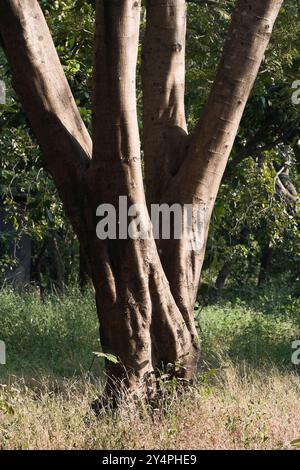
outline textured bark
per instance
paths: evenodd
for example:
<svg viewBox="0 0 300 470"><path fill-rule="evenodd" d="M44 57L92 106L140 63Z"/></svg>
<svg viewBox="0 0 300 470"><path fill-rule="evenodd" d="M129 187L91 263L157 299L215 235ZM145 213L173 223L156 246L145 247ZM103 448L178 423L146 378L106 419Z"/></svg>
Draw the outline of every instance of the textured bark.
<svg viewBox="0 0 300 470"><path fill-rule="evenodd" d="M160 247L162 262L177 304L184 315L192 324L191 312L197 290L198 282L204 258L208 231L211 215L224 171L233 145L244 109L256 77L271 35L272 29L283 0L238 0L233 16L232 22L213 86L207 103L197 126L189 138L189 143L185 158L180 168L170 183L163 199L169 203L173 202L188 203L195 205L202 204L205 212L204 242L200 251L188 250L184 241L175 240L171 243L165 243ZM176 258L172 255L176 251Z"/></svg>
<svg viewBox="0 0 300 470"><path fill-rule="evenodd" d="M181 0L147 0L147 27L143 51L143 79L145 174L148 205L158 202L201 205L205 211L204 244L196 249L190 240L154 240L147 209L144 216L149 234L147 239L133 239L99 240L96 235L96 208L102 202L118 206L119 196L127 196L130 204L147 205L142 175L135 88L140 14L140 0L97 0L93 100L93 154L90 160L92 145L74 102L37 0L11 0L0 3L0 31L12 70L16 89L25 108L45 156L46 164L53 177L90 265L100 322L101 343L104 352L116 355L119 363L107 362L107 395L115 394L121 384L135 394L151 393L155 391L154 375L158 369L169 369L169 364L174 364L169 374L190 380L195 374L200 350L193 316L193 307L203 260L210 217L223 173L229 156L244 108L256 76L282 1L276 0L238 0L232 24L210 96L199 123L191 135L187 137L184 104L185 1ZM197 231L194 215L193 232Z"/></svg>
<svg viewBox="0 0 300 470"><path fill-rule="evenodd" d="M0 32L5 53L11 67L14 87L27 114L44 155L46 169L50 171L63 202L66 212L73 224L77 235L83 236L82 231L82 181L84 170L89 163L91 152L91 140L82 121L59 59L49 30L40 7L36 0L10 0L0 2Z"/></svg>
<svg viewBox="0 0 300 470"><path fill-rule="evenodd" d="M150 377L154 370L176 362L182 358L182 363L187 369L180 369L179 375L193 376L197 353L197 345L194 346L189 332L173 299L158 256L154 240L150 235L148 240L109 240L105 242L95 241L94 251L100 253L92 264L93 276L100 316L100 329L101 341L104 351L112 353L123 359L121 364L107 364L109 375L114 378L123 379L132 390L143 386L144 378ZM119 195L127 195L131 204L145 204L140 155L140 146L136 110L135 73L137 57L140 7L139 2L129 0L122 2L98 2L96 26L94 96L93 110L94 114L93 141L94 150L91 168L93 194L96 198L95 207L102 200L117 207Z"/></svg>
<svg viewBox="0 0 300 470"><path fill-rule="evenodd" d="M187 130L184 103L185 81L185 46L186 24L186 9L185 0L147 0L147 23L142 55L143 100L144 148L145 174L148 203L159 203L162 199L170 177L175 174L183 159L187 142Z"/></svg>

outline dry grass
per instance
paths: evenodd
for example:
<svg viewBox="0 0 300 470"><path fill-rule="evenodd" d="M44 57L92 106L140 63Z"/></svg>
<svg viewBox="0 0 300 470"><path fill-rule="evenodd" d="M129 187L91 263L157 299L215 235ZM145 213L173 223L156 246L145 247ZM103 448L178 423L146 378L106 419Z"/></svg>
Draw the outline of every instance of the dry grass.
<svg viewBox="0 0 300 470"><path fill-rule="evenodd" d="M89 405L100 385L95 378L87 377L54 380L46 377L27 381L11 377L9 383L0 387L0 449L286 449L297 448L292 442L300 437L300 377L294 373L270 367L257 371L243 364L238 368L229 363L220 370L204 373L199 379L199 383L183 396L163 399L160 411L150 413L146 406L123 405L116 414L109 413L99 422L89 410Z"/></svg>
<svg viewBox="0 0 300 470"><path fill-rule="evenodd" d="M202 363L208 364L205 372L199 376L198 384L182 396L165 397L155 412L142 405L124 404L116 414L108 413L98 422L89 407L101 387L98 377L103 375L103 360L93 360L92 352L100 349L97 320L92 296L74 291L60 298L51 296L42 300L32 295L19 296L11 291L0 290L0 338L7 344L7 364L0 367L0 449L283 449L298 448L291 442L300 438L300 383L299 368L293 372L291 363L292 341L300 338L299 298L292 300L286 285L281 290L276 288L257 295L256 304L241 302L218 304L200 308L197 317L202 344Z"/></svg>

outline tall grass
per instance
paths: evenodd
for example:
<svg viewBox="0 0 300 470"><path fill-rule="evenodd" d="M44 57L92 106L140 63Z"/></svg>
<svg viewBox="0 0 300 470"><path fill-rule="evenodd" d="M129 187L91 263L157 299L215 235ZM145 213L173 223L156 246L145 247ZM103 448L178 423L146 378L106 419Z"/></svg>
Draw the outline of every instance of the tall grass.
<svg viewBox="0 0 300 470"><path fill-rule="evenodd" d="M40 378L28 382L17 378L11 378L10 383L0 388L0 449L263 449L298 449L300 434L300 377L293 373L283 372L271 367L257 371L242 362L239 368L229 362L213 374L205 374L199 377L199 383L182 395L162 399L160 406L155 412L140 404L124 403L116 413L107 412L99 422L90 410L89 405L102 385L99 381L89 375L66 379Z"/></svg>
<svg viewBox="0 0 300 470"><path fill-rule="evenodd" d="M100 449L187 449L228 449L275 449L298 448L300 435L300 384L299 371L291 362L291 342L300 338L300 326L297 299L287 299L280 305L260 301L258 297L269 293L260 293L248 302L243 299L219 300L212 305L195 309L202 345L202 359L197 383L182 395L173 394L163 397L157 410L151 410L143 404L124 403L116 413L107 412L100 423L90 411L90 404L103 386L103 365L100 358L94 359L93 351L99 351L98 326L93 296L72 289L64 297L49 296L43 300L33 294L20 295L4 289L0 294L0 340L5 341L7 349L7 365L0 365L0 449L70 449L75 448Z"/></svg>

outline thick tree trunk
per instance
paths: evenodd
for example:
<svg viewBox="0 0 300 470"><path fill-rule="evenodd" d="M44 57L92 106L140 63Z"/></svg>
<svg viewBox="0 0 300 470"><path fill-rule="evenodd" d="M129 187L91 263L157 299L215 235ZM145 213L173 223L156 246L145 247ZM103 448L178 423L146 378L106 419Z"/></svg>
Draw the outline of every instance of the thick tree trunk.
<svg viewBox="0 0 300 470"><path fill-rule="evenodd" d="M145 213L149 236L147 240L110 240L102 242L95 240L95 250L99 255L92 264L93 276L100 318L101 343L104 350L113 354L122 359L120 364L107 364L109 375L114 379L125 381L126 387L138 392L144 387L144 380L151 376L156 369L166 368L167 364L182 363L177 374L189 378L194 374L198 353L198 344L191 336L173 299L157 253L156 246L152 236L149 215ZM117 207L119 195L128 195L129 204L136 204L146 207L141 168L139 139L136 110L135 79L138 44L140 7L139 2L127 0L122 2L98 2L96 28L94 98L94 130L93 141L94 149L91 171L92 178L98 178L88 186L93 188L95 206L103 201Z"/></svg>
<svg viewBox="0 0 300 470"><path fill-rule="evenodd" d="M158 195L160 202L185 204L191 204L194 208L193 213L197 213L197 208L202 208L204 219L200 239L197 224L194 216L190 239L159 241L158 246L160 257L176 303L188 325L193 325L193 307L205 253L207 237L211 215L222 178L234 141L246 103L255 80L277 16L283 0L238 0L216 77L208 101L197 126L190 136L184 137L183 113L174 113L177 127L181 127L181 135L184 142L173 151L174 155L180 153L181 164L176 163L175 170L164 186L164 192ZM160 128L162 117L169 116L168 122L169 128L173 128L173 114L168 97L178 95L179 105L182 99L181 89L178 85L177 76L182 77L183 64L179 54L184 54L184 43L180 39L184 22L182 16L184 2L172 0L149 0L148 8L159 27L155 28L150 26L144 49L144 76L147 69L147 63L150 59L152 73L151 78L154 95L156 83L160 83L160 72L169 66L167 76L173 90L170 96L163 87L158 94L161 100L159 106L157 102L159 98L143 98L147 105L147 112L150 117L149 134ZM155 145L156 140L163 146L160 132L156 131L152 152L148 149L149 159L163 160L166 166L171 157L166 151L163 158ZM160 160L157 164L150 163L155 179L163 166ZM148 81L144 78L144 93L146 94L149 87ZM180 24L177 37L174 31L176 22ZM183 47L172 48L170 44L174 41ZM145 136L145 159L147 160L146 148L147 136ZM152 49L147 43L152 36ZM161 112L165 104L166 115ZM146 119L144 134L147 134ZM159 54L161 49L165 55ZM169 59L165 60L168 53Z"/></svg>
<svg viewBox="0 0 300 470"><path fill-rule="evenodd" d="M99 314L101 343L104 352L117 356L119 363L107 362L107 394L115 396L121 385L135 394L155 393L155 375L158 369L165 369L180 378L191 379L195 375L199 353L199 343L193 317L193 308L203 261L210 218L222 176L235 138L243 111L267 45L282 0L239 0L213 88L199 124L191 135L187 136L184 103L185 0L147 0L147 26L143 55L144 131L145 169L148 212L142 176L139 135L137 121L135 80L138 47L140 0L97 0L93 109L93 156L91 160L91 141L80 118L57 56L43 16L36 0L10 0L0 3L0 31L13 73L16 89L25 107L69 216L89 261ZM96 209L102 202L118 208L119 196L127 196L129 205L136 204L143 208L141 214L149 237L133 239L98 239L96 235ZM190 204L193 209L189 238L154 240L149 213L152 203ZM200 207L204 218L199 226L197 216ZM124 215L118 212L117 221ZM187 234L187 221L183 226Z"/></svg>

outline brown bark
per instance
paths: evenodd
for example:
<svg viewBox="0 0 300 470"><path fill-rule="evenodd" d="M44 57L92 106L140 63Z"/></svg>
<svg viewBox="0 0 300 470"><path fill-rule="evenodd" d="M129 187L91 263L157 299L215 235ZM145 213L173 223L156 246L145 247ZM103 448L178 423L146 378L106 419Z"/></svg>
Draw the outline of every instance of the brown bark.
<svg viewBox="0 0 300 470"><path fill-rule="evenodd" d="M232 269L231 262L227 261L223 264L223 265L219 272L215 283L215 288L219 291L221 291L224 287L227 279Z"/></svg>
<svg viewBox="0 0 300 470"><path fill-rule="evenodd" d="M72 222L76 232L79 236L82 223L82 180L84 171L90 160L91 154L91 140L80 116L55 48L50 32L39 4L36 0L10 0L0 3L0 32L5 53L11 68L14 87L27 114L44 155L46 168L50 171L63 202L67 214Z"/></svg>
<svg viewBox="0 0 300 470"><path fill-rule="evenodd" d="M173 364L171 374L188 379L195 375L199 351L199 346L193 316L193 307L205 251L205 245L212 209L243 111L257 73L282 1L278 0L238 0L236 9L214 85L198 126L191 135L187 137L184 110L185 4L184 0L148 0L147 5L147 28L143 53L144 135L146 184L148 208L155 202L201 205L205 211L204 242L200 249L185 239L154 240L148 212L144 211L149 237L145 239L99 240L96 235L96 208L103 202L118 207L118 196L126 195L131 203L147 207L142 175L139 135L137 121L135 80L139 30L140 0L97 0L93 108L93 157L90 161L91 142L77 110L37 0L11 0L0 3L0 31L12 70L16 89L25 108L44 153L47 166L52 174L72 223L90 263L100 322L100 334L103 351L117 356L119 363L107 362L107 394L115 394L121 384L135 394L154 391L155 385L153 378L157 370ZM192 235L198 235L194 213Z"/></svg>
<svg viewBox="0 0 300 470"><path fill-rule="evenodd" d="M147 23L142 55L143 103L144 149L145 173L145 180L148 203L158 203L162 201L163 195L171 176L176 173L184 157L187 140L187 129L184 104L185 82L185 59L186 9L185 0L147 0L146 4L147 10Z"/></svg>
<svg viewBox="0 0 300 470"><path fill-rule="evenodd" d="M282 0L238 0L216 76L209 98L200 120L194 131L188 138L188 144L184 154L180 157L183 161L176 173L170 181L160 200L171 204L175 202L182 204L202 205L205 215L205 223L203 229L204 242L199 250L191 249L184 240L163 241L159 243L160 257L174 297L187 324L192 328L193 322L192 307L194 303L205 253L207 235L212 211L224 171L229 157L245 106L255 80L275 22ZM152 0L149 5L164 4L159 7L168 11L173 2ZM156 113L157 105L153 99L152 117L159 126L160 113ZM157 66L153 65L156 75L156 82L159 82L160 70L158 59ZM176 53L168 48L170 55ZM179 1L174 3L179 6L183 3ZM162 29L161 42L164 33ZM197 228L192 226L196 233ZM167 153L164 158L168 158Z"/></svg>
<svg viewBox="0 0 300 470"><path fill-rule="evenodd" d="M107 364L109 375L124 379L133 390L141 386L144 378L152 374L155 369L180 360L187 369L181 369L180 374L190 377L194 372L195 362L193 357L197 352L197 345L193 346L189 332L173 299L158 256L154 240L151 236L146 240L110 240L106 242L95 241L95 251L100 253L92 265L93 275L100 315L101 342L104 350L122 358L122 365ZM131 0L120 2L98 2L96 26L94 98L94 130L93 139L94 151L91 169L92 178L97 175L96 187L93 192L95 197L98 187L99 192L95 201L95 208L101 200L117 206L119 195L128 195L130 203L145 205L140 156L140 147L137 121L135 87L135 77L138 43L140 4ZM102 264L96 261L102 257Z"/></svg>

